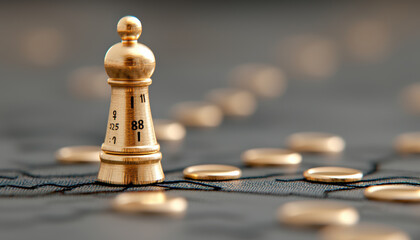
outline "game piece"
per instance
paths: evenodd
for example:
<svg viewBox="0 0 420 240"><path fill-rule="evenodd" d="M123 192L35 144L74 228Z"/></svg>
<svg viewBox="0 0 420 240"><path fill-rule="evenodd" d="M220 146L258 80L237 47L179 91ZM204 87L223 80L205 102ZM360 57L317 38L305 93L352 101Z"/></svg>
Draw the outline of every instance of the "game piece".
<svg viewBox="0 0 420 240"><path fill-rule="evenodd" d="M340 167L317 167L306 170L303 174L306 180L317 182L353 182L360 181L363 177L363 173L356 169Z"/></svg>
<svg viewBox="0 0 420 240"><path fill-rule="evenodd" d="M281 40L278 47L278 61L281 66L285 66L288 74L290 74L299 79L312 80L321 80L330 78L337 72L340 60L339 55L338 44L331 38L327 36L314 34L304 34L300 35L293 35Z"/></svg>
<svg viewBox="0 0 420 240"><path fill-rule="evenodd" d="M410 133L405 133L398 136L397 137L394 142L394 146L396 151L403 154L419 154L420 152L420 132L408 132Z"/></svg>
<svg viewBox="0 0 420 240"><path fill-rule="evenodd" d="M321 230L320 234L322 240L410 240L410 237L405 233L400 230L390 226L372 224L366 223L349 226L329 226Z"/></svg>
<svg viewBox="0 0 420 240"><path fill-rule="evenodd" d="M223 118L223 114L221 109L217 105L205 102L182 102L184 103L179 103L175 105L172 109L172 114L174 118L181 123L188 127L204 127L202 128L211 127L215 127L219 126L222 122Z"/></svg>
<svg viewBox="0 0 420 240"><path fill-rule="evenodd" d="M253 93L257 96L263 98L275 98L281 96L284 92L286 88L286 78L282 71L275 67L269 65L259 64L245 64L237 67L232 70L229 77L229 80L232 85L238 87L245 89Z"/></svg>
<svg viewBox="0 0 420 240"><path fill-rule="evenodd" d="M107 84L104 80L107 76L102 66L89 66L87 67L83 67L75 70L69 75L68 82L68 87L71 94L79 98L94 99L105 99L109 98L110 94L109 95L110 90Z"/></svg>
<svg viewBox="0 0 420 240"><path fill-rule="evenodd" d="M295 202L290 202L283 205L277 210L277 217L280 222L289 225L304 227L317 227L329 225L352 225L357 223L359 219L358 211L353 207L342 203L330 201L297 201Z"/></svg>
<svg viewBox="0 0 420 240"><path fill-rule="evenodd" d="M148 87L152 82L151 77L155 68L155 59L152 51L144 45L137 42L142 30L141 22L136 18L131 16L126 16L118 22L117 29L122 41L112 46L106 54L104 62L106 71L109 77L108 82L111 86L111 101L105 140L101 148L101 163L98 176L98 181L113 184L144 184L164 181L164 175L161 164L162 155L160 151L160 147L156 140L150 107Z"/></svg>
<svg viewBox="0 0 420 240"><path fill-rule="evenodd" d="M185 212L188 204L186 199L181 197L173 197L167 196L166 192L158 191L152 191L150 192L128 192L119 194L113 201L112 203L114 210L127 213L135 213L154 214L177 215L181 214Z"/></svg>
<svg viewBox="0 0 420 240"><path fill-rule="evenodd" d="M416 186L401 184L390 184L388 185L383 185L371 186L365 189L364 194L367 198L374 200L386 201L409 202L420 202L420 187Z"/></svg>
<svg viewBox="0 0 420 240"><path fill-rule="evenodd" d="M287 144L289 148L293 150L298 152L321 153L327 153L325 154L334 153L338 153L343 151L345 147L345 141L339 136L327 133L315 132L301 132L290 135L287 139Z"/></svg>
<svg viewBox="0 0 420 240"><path fill-rule="evenodd" d="M249 166L291 166L300 164L302 158L300 154L292 151L283 149L275 148L258 148L252 149L246 151L242 153L241 157L244 163Z"/></svg>
<svg viewBox="0 0 420 240"><path fill-rule="evenodd" d="M221 108L225 116L240 117L244 117L252 115L256 111L257 103L256 99L253 94L248 91L244 90L236 89L215 89L208 94L206 98L211 102L217 105Z"/></svg>
<svg viewBox="0 0 420 240"><path fill-rule="evenodd" d="M99 146L75 146L71 147L67 147L61 148L55 152L55 157L59 162L64 163L99 163L100 161L99 155L101 150Z"/></svg>
<svg viewBox="0 0 420 240"><path fill-rule="evenodd" d="M236 179L240 178L241 174L241 170L238 168L233 166L225 165L220 165L212 164L210 165L201 165L191 166L184 169L183 173L185 178L187 178L199 180L229 180Z"/></svg>
<svg viewBox="0 0 420 240"><path fill-rule="evenodd" d="M179 141L185 138L186 133L186 129L185 128L182 124L175 121L164 119L155 119L154 122L155 132L157 140L166 141Z"/></svg>

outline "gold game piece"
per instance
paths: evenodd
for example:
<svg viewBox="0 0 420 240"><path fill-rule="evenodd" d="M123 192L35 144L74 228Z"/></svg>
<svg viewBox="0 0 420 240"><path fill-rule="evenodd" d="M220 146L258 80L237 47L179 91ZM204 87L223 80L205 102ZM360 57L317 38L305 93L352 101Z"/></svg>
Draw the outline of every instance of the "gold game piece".
<svg viewBox="0 0 420 240"><path fill-rule="evenodd" d="M284 92L287 84L285 75L281 70L273 66L261 64L245 64L237 67L232 70L229 77L230 81L233 86L239 87L247 90L253 93L257 96L263 98L273 98L281 96Z"/></svg>
<svg viewBox="0 0 420 240"><path fill-rule="evenodd" d="M154 122L156 137L158 140L165 141L178 141L184 139L186 134L186 130L184 126L181 124L175 121L164 119L155 119Z"/></svg>
<svg viewBox="0 0 420 240"><path fill-rule="evenodd" d="M241 174L241 170L238 168L233 166L225 165L219 165L213 164L211 165L201 165L191 166L184 169L183 173L185 178L187 178L199 180L229 180L236 179L240 178Z"/></svg>
<svg viewBox="0 0 420 240"><path fill-rule="evenodd" d="M251 115L255 112L257 106L257 102L253 94L245 90L235 89L230 89L217 89L213 90L207 95L207 99L211 102L217 105L221 108L223 112L226 116L239 117L243 117Z"/></svg>
<svg viewBox="0 0 420 240"><path fill-rule="evenodd" d="M286 166L297 165L301 163L302 158L300 154L292 151L283 149L275 148L259 148L255 149L251 149L244 152L241 157L245 164L251 166Z"/></svg>
<svg viewBox="0 0 420 240"><path fill-rule="evenodd" d="M221 109L216 105L210 103L202 102L182 102L184 103L179 103L175 105L172 109L172 114L175 119L186 126L191 127L216 127L220 125L223 119L223 114Z"/></svg>
<svg viewBox="0 0 420 240"><path fill-rule="evenodd" d="M363 173L360 171L355 169L340 167L315 167L317 168L313 168L306 170L303 174L303 175L306 179L310 181L321 182L353 182L360 181L363 177Z"/></svg>
<svg viewBox="0 0 420 240"><path fill-rule="evenodd" d="M329 226L321 230L321 239L324 240L410 240L410 237L405 233L400 230L390 226L379 225L373 224L364 223L351 226Z"/></svg>
<svg viewBox="0 0 420 240"><path fill-rule="evenodd" d="M345 147L345 141L339 136L327 133L315 132L302 132L293 134L288 137L287 141L289 148L293 150L298 152L321 153L338 153L343 151Z"/></svg>
<svg viewBox="0 0 420 240"><path fill-rule="evenodd" d="M58 149L55 154L55 158L60 162L65 163L99 163L100 161L99 155L101 150L99 146L74 146L70 147L66 147Z"/></svg>
<svg viewBox="0 0 420 240"><path fill-rule="evenodd" d="M416 186L401 184L390 184L388 185L383 185L371 186L365 189L364 194L367 198L374 200L386 201L409 202L420 202L420 187Z"/></svg>
<svg viewBox="0 0 420 240"><path fill-rule="evenodd" d="M396 151L403 154L419 154L420 152L420 132L412 132L408 133L405 133L400 135L395 139L394 144Z"/></svg>
<svg viewBox="0 0 420 240"><path fill-rule="evenodd" d="M130 213L160 214L172 215L176 215L181 214L185 212L187 208L187 199L180 197L171 197L167 196L164 192L158 191L156 192L128 192L122 193L117 196L112 203L114 209L121 212Z"/></svg>
<svg viewBox="0 0 420 240"><path fill-rule="evenodd" d="M101 148L101 163L98 176L98 181L113 184L145 184L163 181L164 176L161 164L162 155L155 135L149 100L148 87L152 82L151 77L155 68L155 58L152 51L144 45L137 42L142 30L141 22L136 18L131 16L125 16L118 22L117 29L122 41L112 46L107 52L104 60L106 72L109 76L108 82L111 86L111 101L105 140Z"/></svg>
<svg viewBox="0 0 420 240"><path fill-rule="evenodd" d="M338 202L326 201L297 201L295 202L290 202L283 205L277 210L277 217L280 222L289 225L305 227L317 227L329 225L352 225L357 223L359 219L358 211L353 207Z"/></svg>

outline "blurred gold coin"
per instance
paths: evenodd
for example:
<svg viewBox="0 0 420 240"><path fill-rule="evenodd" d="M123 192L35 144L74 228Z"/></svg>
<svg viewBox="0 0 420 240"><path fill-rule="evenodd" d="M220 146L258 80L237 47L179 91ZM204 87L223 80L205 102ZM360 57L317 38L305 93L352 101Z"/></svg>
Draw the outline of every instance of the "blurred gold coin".
<svg viewBox="0 0 420 240"><path fill-rule="evenodd" d="M259 148L255 149L251 149L244 152L241 157L245 164L251 166L285 166L296 165L300 164L302 158L300 154L292 151L283 149L275 148Z"/></svg>
<svg viewBox="0 0 420 240"><path fill-rule="evenodd" d="M402 101L402 103L405 109L410 113L415 114L419 114L420 112L420 83L415 83L405 87L402 91L400 97Z"/></svg>
<svg viewBox="0 0 420 240"><path fill-rule="evenodd" d="M384 60L388 56L391 51L392 44L391 37L391 33L386 23L378 19L367 19L363 20L359 20L351 24L348 28L346 34L346 40L345 42L347 50L350 56L357 60L365 62L375 62Z"/></svg>
<svg viewBox="0 0 420 240"><path fill-rule="evenodd" d="M405 154L419 154L420 152L420 132L411 132L409 133L405 133L398 136L395 140L394 145L397 152Z"/></svg>
<svg viewBox="0 0 420 240"><path fill-rule="evenodd" d="M359 219L358 211L352 207L338 202L326 201L299 201L295 202L290 202L283 205L278 209L277 214L278 220L282 223L289 225L307 227L316 227L330 225L352 225L357 223Z"/></svg>
<svg viewBox="0 0 420 240"><path fill-rule="evenodd" d="M350 168L336 167L315 167L317 168L312 168L305 171L303 175L306 179L310 181L321 182L351 182L360 181L363 177L363 173L359 170Z"/></svg>
<svg viewBox="0 0 420 240"><path fill-rule="evenodd" d="M183 173L185 178L195 179L200 180L227 180L236 179L240 178L241 174L241 170L238 168L233 166L225 165L220 165L212 164L210 165L201 165L191 166L184 169Z"/></svg>
<svg viewBox="0 0 420 240"><path fill-rule="evenodd" d="M135 213L158 214L165 214L169 215L176 214L180 214L185 212L187 208L187 202L185 198L179 197L172 197L168 196L163 192L158 191L156 192L128 192L119 194L114 200L112 205L115 210L128 213Z"/></svg>
<svg viewBox="0 0 420 240"><path fill-rule="evenodd" d="M68 147L60 148L60 149L56 151L55 156L58 161L64 163L89 163L100 162L100 157L99 157L101 149L99 146L71 146L73 147Z"/></svg>
<svg viewBox="0 0 420 240"><path fill-rule="evenodd" d="M157 140L166 141L178 141L184 139L186 134L186 130L184 126L181 124L175 121L164 119L154 119L154 128Z"/></svg>
<svg viewBox="0 0 420 240"><path fill-rule="evenodd" d="M227 116L239 117L243 117L251 115L255 112L257 106L257 102L253 94L248 91L244 90L236 89L231 89L225 88L227 89L217 89L213 90L208 94L206 98L211 102L217 105L222 109L223 113Z"/></svg>
<svg viewBox="0 0 420 240"><path fill-rule="evenodd" d="M191 127L215 127L220 125L223 119L223 114L221 109L217 105L209 103L203 102L184 102L175 105L172 109L172 114L175 119L186 126Z"/></svg>
<svg viewBox="0 0 420 240"><path fill-rule="evenodd" d="M104 66L89 66L77 69L70 73L68 79L68 86L70 93L77 97L89 99L105 99L110 97L111 93L108 85L106 80L108 77L103 67Z"/></svg>
<svg viewBox="0 0 420 240"><path fill-rule="evenodd" d="M367 198L375 200L387 201L410 202L420 202L420 186L414 186L402 184L388 184L390 185L385 185L371 186L365 189L364 194Z"/></svg>
<svg viewBox="0 0 420 240"><path fill-rule="evenodd" d="M338 69L339 58L338 53L339 53L337 43L332 39L326 36L307 34L300 35L296 35L287 37L280 42L278 50L278 55L279 63L286 67L295 77L319 80L328 78L334 75Z"/></svg>
<svg viewBox="0 0 420 240"><path fill-rule="evenodd" d="M345 141L339 136L327 133L315 132L301 132L290 135L287 139L287 143L290 149L299 152L322 153L338 153L343 151L345 147Z"/></svg>
<svg viewBox="0 0 420 240"><path fill-rule="evenodd" d="M275 67L269 65L259 64L244 64L237 67L232 70L229 76L230 81L232 85L245 89L255 94L256 96L264 98L273 98L281 96L284 92L286 88L286 78L283 72L279 69Z"/></svg>
<svg viewBox="0 0 420 240"><path fill-rule="evenodd" d="M329 226L321 230L321 239L326 240L410 240L410 237L405 233L393 227L373 224L363 223L365 224L361 224L350 226Z"/></svg>

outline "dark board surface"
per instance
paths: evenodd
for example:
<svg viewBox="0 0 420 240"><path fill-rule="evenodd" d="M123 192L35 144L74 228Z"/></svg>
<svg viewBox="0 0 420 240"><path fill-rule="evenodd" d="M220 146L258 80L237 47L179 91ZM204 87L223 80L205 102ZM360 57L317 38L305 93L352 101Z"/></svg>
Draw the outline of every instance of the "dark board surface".
<svg viewBox="0 0 420 240"><path fill-rule="evenodd" d="M46 2L15 4L4 4L0 11L0 26L10 37L1 39L0 71L2 75L0 94L0 226L2 239L104 239L127 238L158 239L317 239L317 231L291 228L278 224L275 218L275 210L283 203L296 200L329 199L346 203L357 208L361 215L361 221L392 225L409 233L413 239L419 239L420 208L418 204L387 203L367 200L362 194L366 186L388 183L420 184L420 160L418 156L400 156L391 148L394 137L400 133L420 129L418 116L408 115L398 102L399 91L406 85L417 81L420 76L418 68L420 31L410 26L415 19L412 9L420 7L416 3L398 4L371 2L366 5L334 4L323 2L316 5L305 3L244 3L234 2L222 5L185 2L179 3L128 2L93 3L71 2L58 4ZM325 80L313 81L288 75L288 88L281 98L260 101L256 114L246 119L226 119L220 127L206 130L189 129L185 140L179 148L162 143L163 161L166 182L144 186L110 186L98 184L95 180L99 165L63 165L56 162L54 152L60 147L74 145L100 145L103 140L109 103L107 99L79 99L69 94L66 83L69 73L80 67L102 64L103 57L109 46L119 40L114 27L119 18L128 14L137 16L143 22L143 35L139 39L155 52L157 65L150 91L153 117L166 119L173 103L189 100L200 100L208 90L227 86L228 71L239 64L253 62L276 64L274 50L281 40L289 35L307 33L323 34L340 43L340 30L354 19L383 16L390 9L398 9L405 17L384 18L401 21L393 33L395 43L389 55L381 61L368 64L350 60L342 53L337 73ZM346 140L347 148L343 154L334 158L315 155L304 155L302 164L296 169L270 168L249 168L242 165L240 158L242 151L255 147L284 147L287 135L299 131L324 131L338 134ZM182 219L147 216L125 216L110 210L110 201L120 191L167 189L168 194L187 197L189 205L186 216ZM39 66L28 61L20 51L25 32L45 26L59 30L64 43L61 57L48 66ZM302 172L311 167L329 165L352 167L362 170L366 176L361 182L346 184L320 184L303 181ZM243 170L243 178L233 181L205 182L182 179L183 167L203 163L233 164Z"/></svg>

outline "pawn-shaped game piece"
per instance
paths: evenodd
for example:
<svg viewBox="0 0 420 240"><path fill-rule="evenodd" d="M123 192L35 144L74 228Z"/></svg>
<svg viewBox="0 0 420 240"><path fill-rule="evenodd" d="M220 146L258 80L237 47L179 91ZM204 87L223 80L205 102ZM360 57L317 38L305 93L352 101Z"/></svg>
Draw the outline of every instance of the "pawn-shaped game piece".
<svg viewBox="0 0 420 240"><path fill-rule="evenodd" d="M152 82L151 77L155 68L155 58L153 52L146 46L137 42L142 30L141 22L135 17L127 16L118 21L117 30L123 41L112 46L106 54L104 62L106 71L109 77L108 82L111 86L111 101L105 140L101 148L101 163L97 181L113 184L144 184L164 181L164 176L161 164L162 155L156 139L150 107L148 91L148 87Z"/></svg>

